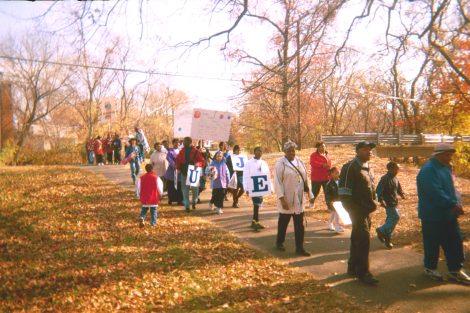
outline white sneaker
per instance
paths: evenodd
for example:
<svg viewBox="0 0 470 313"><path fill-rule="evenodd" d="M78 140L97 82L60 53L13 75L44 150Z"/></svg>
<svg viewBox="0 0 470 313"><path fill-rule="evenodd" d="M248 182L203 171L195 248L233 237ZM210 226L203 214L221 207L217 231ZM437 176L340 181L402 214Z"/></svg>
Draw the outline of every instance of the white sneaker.
<svg viewBox="0 0 470 313"><path fill-rule="evenodd" d="M454 282L460 283L466 285L470 285L470 277L465 272L462 268L460 271L454 272L449 272L448 275L448 280Z"/></svg>
<svg viewBox="0 0 470 313"><path fill-rule="evenodd" d="M224 211L220 208L217 208L217 214L222 214L223 212Z"/></svg>
<svg viewBox="0 0 470 313"><path fill-rule="evenodd" d="M424 274L428 276L432 279L437 281L441 281L443 280L443 276L441 274L438 270L428 269L430 268L424 268Z"/></svg>
<svg viewBox="0 0 470 313"><path fill-rule="evenodd" d="M331 231L335 231L335 228L333 224L331 222L328 226L328 230Z"/></svg>
<svg viewBox="0 0 470 313"><path fill-rule="evenodd" d="M209 208L210 210L214 210L214 208L213 203L209 203Z"/></svg>
<svg viewBox="0 0 470 313"><path fill-rule="evenodd" d="M335 228L336 233L343 233L344 231L344 229L340 226L336 227Z"/></svg>

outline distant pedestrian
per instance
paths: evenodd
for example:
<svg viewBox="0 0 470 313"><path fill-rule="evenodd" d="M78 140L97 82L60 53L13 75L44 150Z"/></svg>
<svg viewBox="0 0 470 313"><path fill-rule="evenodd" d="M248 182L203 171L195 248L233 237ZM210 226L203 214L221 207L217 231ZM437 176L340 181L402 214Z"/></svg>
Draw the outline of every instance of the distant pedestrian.
<svg viewBox="0 0 470 313"><path fill-rule="evenodd" d="M356 145L356 157L343 166L340 173L340 179L338 191L341 202L344 207L348 212L352 221L352 227L350 249L350 254L347 273L358 278L362 282L369 285L374 285L379 282L369 271L370 230L371 224L370 213L376 210L375 197L374 176L369 161L372 155L372 150L376 145L363 140Z"/></svg>
<svg viewBox="0 0 470 313"><path fill-rule="evenodd" d="M329 170L331 166L331 160L329 159L325 144L321 140L315 144L316 151L312 153L310 157L311 175L311 182L312 192L316 201L318 196L321 188L322 188L325 195L325 203L326 201L326 185L329 180Z"/></svg>
<svg viewBox="0 0 470 313"><path fill-rule="evenodd" d="M303 162L295 156L295 150L297 146L294 142L289 141L284 144L284 150L285 156L277 160L275 167L275 175L274 184L277 200L277 206L279 214L276 244L277 249L281 251L285 251L284 242L287 228L291 218L294 220L294 227L296 250L296 254L304 256L312 255L304 249L304 206L305 208L304 193L309 193L307 171ZM313 201L313 197L309 200Z"/></svg>
<svg viewBox="0 0 470 313"><path fill-rule="evenodd" d="M151 215L151 219L150 226L156 226L157 222L157 217L158 213L157 211L163 191L163 184L159 177L157 177L153 171L153 166L150 164L146 164L145 169L146 173L139 178L137 182L136 193L140 200L142 205L141 209L140 218L140 227L144 227L145 223L145 218L148 210L150 209Z"/></svg>
<svg viewBox="0 0 470 313"><path fill-rule="evenodd" d="M442 143L436 145L432 154L432 158L422 167L417 176L418 208L418 216L421 220L424 254L424 273L434 280L443 280L443 277L437 269L440 247L443 249L446 259L448 271L448 279L455 282L470 285L470 278L467 273L463 270L464 260L463 241L458 221L458 217L464 214L461 200L458 193L455 188L452 174L451 163L452 158L456 150L451 144Z"/></svg>
<svg viewBox="0 0 470 313"><path fill-rule="evenodd" d="M111 133L108 133L106 138L103 143L104 149L105 147L106 156L106 160L108 165L112 165L113 163L113 151L114 153L113 146L113 139L111 135Z"/></svg>
<svg viewBox="0 0 470 313"><path fill-rule="evenodd" d="M138 156L140 160L140 162L144 162L145 160L145 152L146 152L150 151L150 147L147 139L142 129L138 127L135 127L135 138L137 142L137 145L139 149L139 153Z"/></svg>
<svg viewBox="0 0 470 313"><path fill-rule="evenodd" d="M114 164L120 164L121 162L121 158L122 142L118 133L115 133L114 138L112 143L113 147L114 157Z"/></svg>
<svg viewBox="0 0 470 313"><path fill-rule="evenodd" d="M179 140L175 138L172 141L172 147L168 149L167 157L168 165L165 177L167 181L168 193L168 204L171 205L176 202L179 205L183 205L183 197L181 185L181 174L177 173L176 166L176 158L180 150L178 149L179 144Z"/></svg>
<svg viewBox="0 0 470 313"><path fill-rule="evenodd" d="M399 165L395 162L392 161L387 164L387 173L382 177L377 186L376 191L379 203L386 209L386 219L384 224L376 229L378 239L384 244L386 248L391 249L393 248L393 244L391 240L394 230L400 218L399 212L397 207L398 203L398 196L405 200L405 194L397 177L399 170Z"/></svg>
<svg viewBox="0 0 470 313"><path fill-rule="evenodd" d="M95 143L93 137L90 137L86 143L86 147L88 163L89 165L93 165L94 163L95 156L94 151L94 145Z"/></svg>
<svg viewBox="0 0 470 313"><path fill-rule="evenodd" d="M97 136L95 140L94 141L94 153L96 158L96 162L98 166L100 166L104 165L104 161L103 158L104 152L103 143L101 137L102 136Z"/></svg>
<svg viewBox="0 0 470 313"><path fill-rule="evenodd" d="M139 147L137 147L135 138L131 138L129 141L129 145L126 149L125 154L125 158L130 160L129 161L130 167L133 184L135 184L139 174L140 170L140 168Z"/></svg>
<svg viewBox="0 0 470 313"><path fill-rule="evenodd" d="M183 141L183 149L181 150L176 158L176 167L181 173L181 187L183 194L183 201L186 211L189 212L190 210L190 204L192 203L192 210L196 209L196 206L199 195L199 186L191 186L187 184L187 178L189 165L192 165L196 168L202 168L205 161L202 155L201 151L198 150L193 146L191 137L185 137ZM189 200L190 189L192 193L192 201Z"/></svg>
<svg viewBox="0 0 470 313"><path fill-rule="evenodd" d="M253 205L253 218L251 223L251 227L254 231L258 231L265 228L259 221L259 210L263 203L263 196L254 196L250 195L249 190L249 184L251 177L261 175L267 175L267 180L269 184L271 181L271 177L269 167L265 161L261 159L262 157L263 151L261 147L256 147L254 150L254 157L249 160L245 166L243 173L243 183L247 196L251 197Z"/></svg>
<svg viewBox="0 0 470 313"><path fill-rule="evenodd" d="M212 197L216 212L219 214L223 213L224 201L224 193L227 188L228 183L230 179L229 170L224 159L221 151L219 151L214 155L214 159L208 167L211 168L217 172L218 174L211 176L215 178L211 180Z"/></svg>
<svg viewBox="0 0 470 313"><path fill-rule="evenodd" d="M340 233L344 232L344 229L340 225L339 216L335 209L333 205L334 202L339 201L338 189L339 175L340 175L339 170L335 167L331 167L329 170L330 181L326 185L326 192L325 192L327 208L330 213L328 224L328 230L333 231Z"/></svg>

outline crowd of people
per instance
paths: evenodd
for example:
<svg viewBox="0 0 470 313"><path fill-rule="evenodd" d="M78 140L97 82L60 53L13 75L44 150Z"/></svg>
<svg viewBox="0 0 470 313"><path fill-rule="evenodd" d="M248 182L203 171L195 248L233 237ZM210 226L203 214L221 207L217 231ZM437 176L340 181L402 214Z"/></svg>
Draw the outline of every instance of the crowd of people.
<svg viewBox="0 0 470 313"><path fill-rule="evenodd" d="M375 187L376 179L369 163L375 143L359 142L355 148L356 156L341 167L334 166L323 142L317 142L315 151L310 155L310 186L308 180L307 165L296 155L297 144L289 140L284 145L284 156L276 161L272 177L268 165L262 158L263 151L261 147L254 148L252 159L242 161L242 148L236 144L231 152L223 141L213 156L203 145L194 146L191 137L185 137L182 142L174 138L170 146L168 141L156 142L149 163L145 167L146 174L139 178L140 164L144 159L142 155L148 144L135 136L130 139L125 150L124 160L129 160L133 182L137 184L137 193L141 200L142 206L139 223L141 227L145 227L145 216L149 208L151 212L151 225L157 225L157 209L163 197L167 196L168 204L182 206L187 213L196 210L200 200L199 196L209 180L212 191L209 208L219 214L223 214L224 202L228 201L227 196L232 195L232 208L238 208L240 198L244 193L252 200L253 216L250 227L257 232L265 228L260 222L260 208L265 194L274 192L277 200L278 220L275 247L280 251L286 251L284 244L288 225L292 218L294 224L295 248L297 254L303 256L312 255L304 247L304 213L306 204L313 208L322 188L329 213L328 230L338 233L344 232L338 212L338 203L348 214L352 225L347 273L367 285L375 285L379 282L369 270L369 256L371 224L370 214L376 210L379 203L387 213L384 223L375 229L378 240L388 249L393 249L392 240L395 228L400 218L398 207L399 197L405 199L406 195L398 179L399 165L392 161L387 164L387 172ZM449 280L470 286L470 278L463 269L464 256L462 235L458 223L458 218L463 212L460 196L453 183L451 160L455 150L450 144L438 144L430 160L420 171L417 177L418 197L418 213L421 220L424 248L424 273L434 280L444 279L437 269L440 247L444 252L447 260ZM104 161L102 156L96 160L98 165ZM97 151L95 143L93 151Z"/></svg>

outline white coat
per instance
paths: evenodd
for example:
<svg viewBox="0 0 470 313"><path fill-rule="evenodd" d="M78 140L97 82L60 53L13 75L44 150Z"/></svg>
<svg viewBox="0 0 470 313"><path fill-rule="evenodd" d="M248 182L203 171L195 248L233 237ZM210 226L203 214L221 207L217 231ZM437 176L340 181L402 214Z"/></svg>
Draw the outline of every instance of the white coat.
<svg viewBox="0 0 470 313"><path fill-rule="evenodd" d="M299 214L303 212L305 207L304 192L304 179L307 183L307 171L303 162L296 157L292 162L299 170L302 175L302 178L299 173L289 162L286 157L278 159L275 166L274 188L276 193L277 201L277 208L279 213L286 214ZM283 196L289 206L289 210L284 210L280 200Z"/></svg>
<svg viewBox="0 0 470 313"><path fill-rule="evenodd" d="M159 151L154 151L150 157L150 161L151 163L154 167L153 172L159 177L165 176L168 166L168 162L166 158L168 154L162 151L158 152Z"/></svg>

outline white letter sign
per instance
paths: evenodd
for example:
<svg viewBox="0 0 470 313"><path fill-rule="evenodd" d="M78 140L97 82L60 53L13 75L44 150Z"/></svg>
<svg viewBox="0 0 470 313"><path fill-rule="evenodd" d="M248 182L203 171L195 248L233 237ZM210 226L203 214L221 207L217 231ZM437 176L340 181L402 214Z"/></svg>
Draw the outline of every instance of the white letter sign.
<svg viewBox="0 0 470 313"><path fill-rule="evenodd" d="M188 165L188 169L186 181L186 185L188 185L192 187L199 187L202 168L200 167L196 167L193 165Z"/></svg>

